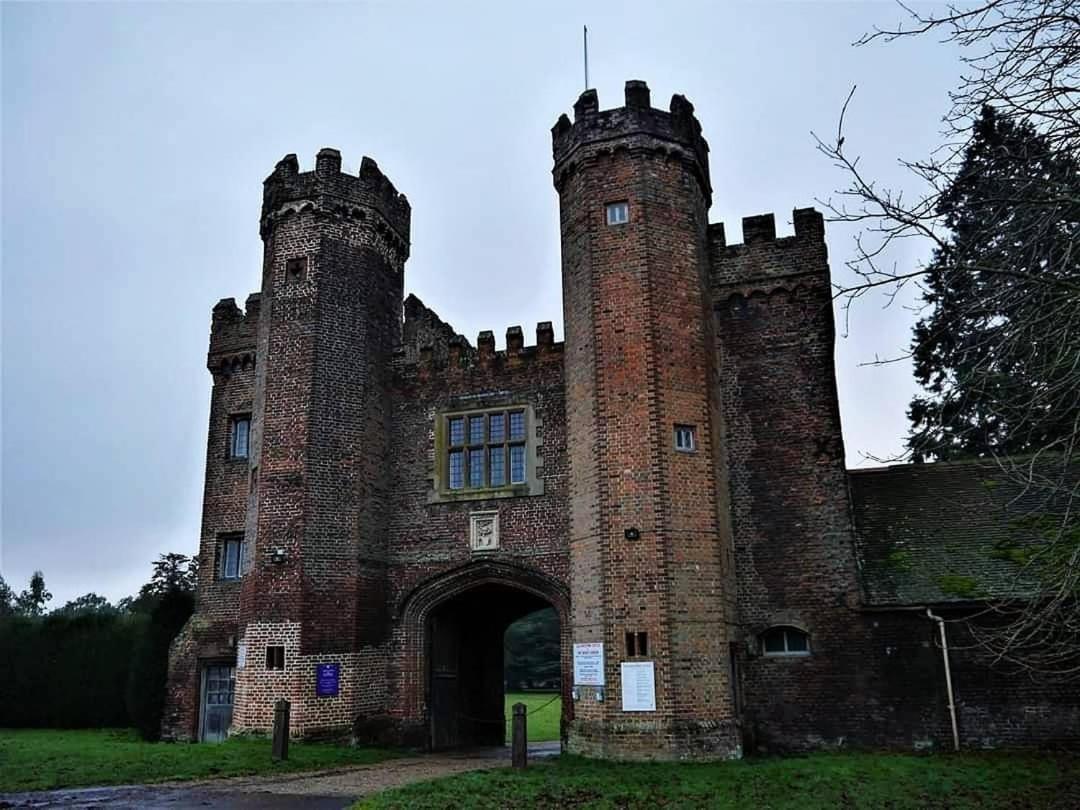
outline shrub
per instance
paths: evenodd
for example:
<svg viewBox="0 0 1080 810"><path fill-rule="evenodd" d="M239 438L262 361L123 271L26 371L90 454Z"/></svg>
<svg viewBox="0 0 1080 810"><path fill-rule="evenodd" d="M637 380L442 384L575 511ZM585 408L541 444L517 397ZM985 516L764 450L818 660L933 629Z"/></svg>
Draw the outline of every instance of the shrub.
<svg viewBox="0 0 1080 810"><path fill-rule="evenodd" d="M194 598L190 592L174 590L163 595L151 613L149 622L135 646L127 676L126 702L129 721L145 740L157 740L160 736L168 669L169 645L194 611Z"/></svg>
<svg viewBox="0 0 1080 810"><path fill-rule="evenodd" d="M0 727L86 728L124 726L129 722L122 686L126 682L133 650L148 624L145 616L85 614L75 616L53 615L42 618L8 617L0 620L0 704Z"/></svg>

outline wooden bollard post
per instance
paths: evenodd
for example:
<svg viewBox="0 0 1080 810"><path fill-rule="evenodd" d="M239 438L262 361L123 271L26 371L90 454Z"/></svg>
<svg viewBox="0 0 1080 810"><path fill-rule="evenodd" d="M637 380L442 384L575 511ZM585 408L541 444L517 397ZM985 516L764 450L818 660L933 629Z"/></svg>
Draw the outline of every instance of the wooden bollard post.
<svg viewBox="0 0 1080 810"><path fill-rule="evenodd" d="M281 761L288 759L290 704L287 699L278 699L274 705L273 737L272 742L272 760Z"/></svg>
<svg viewBox="0 0 1080 810"><path fill-rule="evenodd" d="M520 702L513 705L512 710L512 767L516 769L524 769L527 764L527 720L525 704Z"/></svg>

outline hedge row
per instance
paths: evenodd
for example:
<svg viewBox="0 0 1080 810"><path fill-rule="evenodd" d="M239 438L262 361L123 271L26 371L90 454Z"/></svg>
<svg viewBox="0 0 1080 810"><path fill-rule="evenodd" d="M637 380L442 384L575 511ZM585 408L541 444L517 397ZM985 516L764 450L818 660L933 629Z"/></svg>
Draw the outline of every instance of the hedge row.
<svg viewBox="0 0 1080 810"><path fill-rule="evenodd" d="M151 614L88 614L73 616L55 615L37 619L21 617L0 619L0 727L88 728L136 726L145 738L156 738L162 711L169 642L192 612L192 598L187 592L164 597Z"/></svg>

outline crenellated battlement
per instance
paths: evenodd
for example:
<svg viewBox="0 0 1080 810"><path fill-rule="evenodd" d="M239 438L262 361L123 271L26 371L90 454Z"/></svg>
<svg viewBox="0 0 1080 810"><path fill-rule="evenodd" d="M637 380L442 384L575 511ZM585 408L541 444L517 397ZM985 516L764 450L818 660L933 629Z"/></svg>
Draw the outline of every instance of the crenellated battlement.
<svg viewBox="0 0 1080 810"><path fill-rule="evenodd" d="M374 160L366 156L362 158L358 176L341 173L341 155L337 149L324 148L316 155L315 170L301 173L296 154L285 155L265 181L260 233L265 238L279 218L309 207L329 215L365 220L374 213L380 221L375 227L389 228L397 245L407 257L410 231L411 209L405 194L399 193Z"/></svg>
<svg viewBox="0 0 1080 810"><path fill-rule="evenodd" d="M244 310L240 309L234 298L221 299L213 308L207 367L211 372L229 374L235 369L245 369L254 365L258 323L261 309L261 293L255 292L248 296Z"/></svg>
<svg viewBox="0 0 1080 810"><path fill-rule="evenodd" d="M709 253L714 287L768 290L789 283L806 283L807 277L816 277L829 282L823 215L813 207L793 210L794 236L777 238L775 216L771 213L745 217L742 221L743 242L728 245L723 223L715 223L708 226Z"/></svg>
<svg viewBox="0 0 1080 810"><path fill-rule="evenodd" d="M694 113L694 106L682 95L673 94L667 111L652 107L648 85L641 80L628 80L625 86L623 107L600 111L597 92L592 89L585 91L574 105L574 120L563 114L552 129L555 186L560 187L564 178L582 162L620 149L643 150L683 159L691 166L702 185L707 200L712 200L708 164L708 145L702 134L702 128Z"/></svg>
<svg viewBox="0 0 1080 810"><path fill-rule="evenodd" d="M536 344L525 346L523 329L517 325L508 327L505 334L506 349L496 351L494 332L490 330L480 331L475 348L461 335L453 334L441 345L433 343L421 346L415 360L403 349L398 355L398 367L400 372L407 374L411 371L417 371L422 376L429 376L434 370L452 374L467 373L471 370L491 370L514 369L526 364L541 363L552 361L561 362L564 346L563 342L555 342L553 326L549 320L536 324Z"/></svg>

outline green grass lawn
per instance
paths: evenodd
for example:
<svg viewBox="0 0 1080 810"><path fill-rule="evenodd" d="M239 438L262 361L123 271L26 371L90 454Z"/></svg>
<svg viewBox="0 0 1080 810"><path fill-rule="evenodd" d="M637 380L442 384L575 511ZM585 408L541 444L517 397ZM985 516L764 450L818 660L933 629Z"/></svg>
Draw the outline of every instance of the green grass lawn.
<svg viewBox="0 0 1080 810"><path fill-rule="evenodd" d="M527 734L529 742L557 741L560 737L561 700L557 692L532 692L528 693L505 693L505 715L507 723L506 741L510 744L512 737L512 705L519 702L525 703L529 714L527 718Z"/></svg>
<svg viewBox="0 0 1080 810"><path fill-rule="evenodd" d="M353 808L513 808L770 808L812 809L854 808L902 810L945 810L1009 808L1080 808L1080 757L1039 753L945 754L929 756L895 754L845 753L786 758L752 759L714 764L608 763L566 756L547 764L535 763L522 773L507 769L474 772L376 794Z"/></svg>
<svg viewBox="0 0 1080 810"><path fill-rule="evenodd" d="M373 763L395 755L389 751L355 748L327 743L290 743L288 761L272 763L270 739L233 738L219 744L144 743L133 730L76 730L0 729L0 793L94 785L125 784L194 779L273 772L283 772Z"/></svg>

